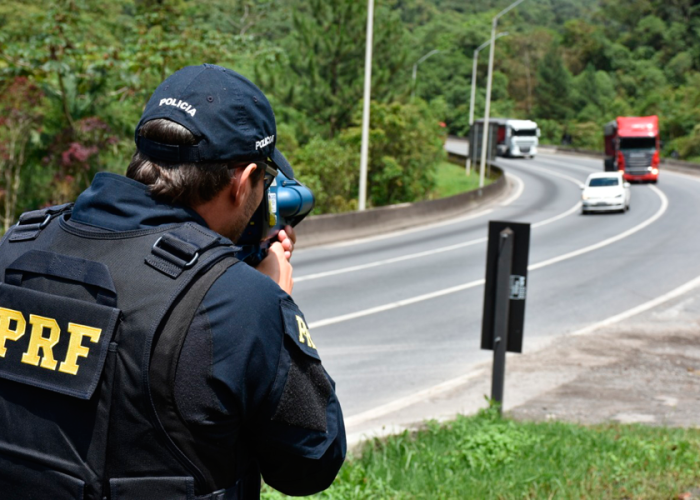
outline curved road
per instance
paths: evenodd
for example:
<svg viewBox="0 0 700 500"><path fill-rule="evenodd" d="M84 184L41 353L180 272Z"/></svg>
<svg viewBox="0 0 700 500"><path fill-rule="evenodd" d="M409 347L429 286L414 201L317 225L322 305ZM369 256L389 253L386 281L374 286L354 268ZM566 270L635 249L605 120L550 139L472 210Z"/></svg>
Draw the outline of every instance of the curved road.
<svg viewBox="0 0 700 500"><path fill-rule="evenodd" d="M657 298L700 276L700 178L663 171L657 185L632 185L631 209L627 213L580 215L580 185L591 172L602 170L602 161L571 156L540 154L533 160L498 160L510 179L511 189L507 198L461 219L376 238L295 251L295 299L303 310L324 364L335 380L351 433L354 417L461 376L492 356L491 352L479 350L487 229L489 219L532 223L524 347L526 352L556 337L576 331Z"/></svg>

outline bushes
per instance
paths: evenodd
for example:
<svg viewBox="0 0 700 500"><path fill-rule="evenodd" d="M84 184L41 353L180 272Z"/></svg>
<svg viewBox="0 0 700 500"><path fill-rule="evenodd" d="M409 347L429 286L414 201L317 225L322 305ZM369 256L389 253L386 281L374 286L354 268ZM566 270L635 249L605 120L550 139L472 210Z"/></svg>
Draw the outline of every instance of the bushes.
<svg viewBox="0 0 700 500"><path fill-rule="evenodd" d="M359 178L359 149L351 148L340 140L326 140L316 137L304 146L296 151L290 159L295 171L295 175L313 191L316 201L314 213L334 213L348 211L357 209L357 198Z"/></svg>
<svg viewBox="0 0 700 500"><path fill-rule="evenodd" d="M434 187L436 166L446 157L443 148L444 134L443 129L427 104L402 104L397 102L386 104L372 102L371 112L368 172L368 206L380 206L424 199ZM319 137L314 138L288 155L298 178L313 190L317 201L315 213L331 213L357 209L359 186L361 131L361 115L358 110L354 119L354 126L333 140L325 140Z"/></svg>
<svg viewBox="0 0 700 500"><path fill-rule="evenodd" d="M434 187L435 167L446 157L443 149L444 133L437 117L433 115L428 105L422 102L418 104L408 104L392 103L388 104L372 103L371 110L368 176L368 206L378 206L413 201L424 198ZM361 141L361 127L353 127L342 136L345 141L359 149Z"/></svg>
<svg viewBox="0 0 700 500"><path fill-rule="evenodd" d="M700 124L695 126L690 134L681 138L676 139L674 145L681 158L690 159L695 159L700 158Z"/></svg>

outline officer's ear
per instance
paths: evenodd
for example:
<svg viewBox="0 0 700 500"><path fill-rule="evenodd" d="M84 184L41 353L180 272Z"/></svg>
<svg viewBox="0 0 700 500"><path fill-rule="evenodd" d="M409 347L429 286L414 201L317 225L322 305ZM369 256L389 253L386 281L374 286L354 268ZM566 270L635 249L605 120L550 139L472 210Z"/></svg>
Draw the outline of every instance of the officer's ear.
<svg viewBox="0 0 700 500"><path fill-rule="evenodd" d="M253 174L257 166L255 163L251 163L243 167L236 168L231 178L231 181L229 185L230 192L233 202L237 206L244 206L248 198L254 194Z"/></svg>

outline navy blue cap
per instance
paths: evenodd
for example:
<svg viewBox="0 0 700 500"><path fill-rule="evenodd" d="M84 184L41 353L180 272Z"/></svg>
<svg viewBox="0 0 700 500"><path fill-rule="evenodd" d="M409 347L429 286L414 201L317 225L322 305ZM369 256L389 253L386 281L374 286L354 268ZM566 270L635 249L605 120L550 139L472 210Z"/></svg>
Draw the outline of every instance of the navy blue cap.
<svg viewBox="0 0 700 500"><path fill-rule="evenodd" d="M260 89L243 76L229 69L209 64L197 66L188 66L168 77L154 92L146 106L135 132L135 139L138 150L152 158L175 163L195 163L207 161L265 161L282 171L290 180L294 178L293 170L288 162L276 148L277 135L275 118L270 103ZM144 123L159 118L171 120L187 128L199 141L194 145L171 145L161 143L139 136L139 129Z"/></svg>

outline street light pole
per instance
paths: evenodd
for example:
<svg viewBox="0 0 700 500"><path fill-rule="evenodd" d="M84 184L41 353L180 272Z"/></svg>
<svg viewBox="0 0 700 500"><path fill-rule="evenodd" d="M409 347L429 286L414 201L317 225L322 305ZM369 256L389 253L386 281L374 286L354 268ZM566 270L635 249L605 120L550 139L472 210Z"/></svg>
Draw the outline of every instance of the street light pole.
<svg viewBox="0 0 700 500"><path fill-rule="evenodd" d="M371 88L372 58L373 32L373 22L374 0L368 0L366 47L364 92L362 134L360 175L358 208L361 212L366 209L367 186L368 156L369 128Z"/></svg>
<svg viewBox="0 0 700 500"><path fill-rule="evenodd" d="M495 48L496 31L499 18L524 1L525 0L518 0L496 15L492 20L491 43L489 58L489 62L487 86L486 105L485 109L483 135L481 155L480 178L479 187L482 188L484 183L484 177L486 157L486 152L488 144L488 137L490 110L490 106L492 82L493 67Z"/></svg>
<svg viewBox="0 0 700 500"><path fill-rule="evenodd" d="M474 51L473 58L472 80L471 85L470 109L469 116L469 126L470 132L473 125L474 119L475 92L476 86L476 80L478 56L480 51L491 44L491 39L485 42ZM469 152L466 159L466 175L470 175L471 159L471 155ZM508 31L497 34L496 39L508 35ZM469 146L471 149L471 144Z"/></svg>
<svg viewBox="0 0 700 500"><path fill-rule="evenodd" d="M411 100L413 100L415 94L417 69L418 65L425 60L436 53L441 52L437 49L435 49L426 54L422 57L413 65L412 78L412 83Z"/></svg>

